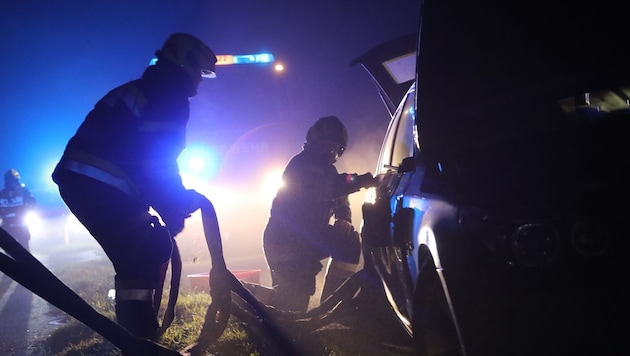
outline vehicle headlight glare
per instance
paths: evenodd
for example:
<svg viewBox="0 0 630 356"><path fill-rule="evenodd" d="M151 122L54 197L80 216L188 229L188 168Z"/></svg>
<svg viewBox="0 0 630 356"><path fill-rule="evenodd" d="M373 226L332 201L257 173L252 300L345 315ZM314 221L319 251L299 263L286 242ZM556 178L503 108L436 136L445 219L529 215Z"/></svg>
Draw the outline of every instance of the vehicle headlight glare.
<svg viewBox="0 0 630 356"><path fill-rule="evenodd" d="M41 219L38 214L32 211L31 211L27 213L25 217L25 221L31 233L35 233L40 231L42 228L42 223Z"/></svg>

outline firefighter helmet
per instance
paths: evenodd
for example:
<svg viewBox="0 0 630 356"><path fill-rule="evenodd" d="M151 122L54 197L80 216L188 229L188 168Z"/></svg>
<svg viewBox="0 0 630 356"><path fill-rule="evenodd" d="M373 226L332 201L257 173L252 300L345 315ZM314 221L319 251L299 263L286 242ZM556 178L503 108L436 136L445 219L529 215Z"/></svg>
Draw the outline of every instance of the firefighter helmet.
<svg viewBox="0 0 630 356"><path fill-rule="evenodd" d="M348 136L346 128L337 116L328 116L318 119L315 124L308 129L306 137L306 143L326 139L330 140L338 144L342 147L342 151L347 148L348 140Z"/></svg>
<svg viewBox="0 0 630 356"><path fill-rule="evenodd" d="M5 172L4 177L4 183L5 187L14 187L18 185L20 180L20 176L18 171L14 169L10 169Z"/></svg>
<svg viewBox="0 0 630 356"><path fill-rule="evenodd" d="M176 64L180 66L192 77L197 78L200 76L207 78L212 78L216 77L215 70L215 66L217 59L215 53L197 37L186 33L174 33L165 41L161 49L156 52L158 60L165 60Z"/></svg>

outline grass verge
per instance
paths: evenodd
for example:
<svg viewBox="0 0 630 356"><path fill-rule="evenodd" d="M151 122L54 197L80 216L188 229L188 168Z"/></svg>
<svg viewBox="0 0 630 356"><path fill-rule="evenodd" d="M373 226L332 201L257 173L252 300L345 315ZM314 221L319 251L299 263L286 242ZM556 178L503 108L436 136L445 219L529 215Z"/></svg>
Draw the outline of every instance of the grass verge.
<svg viewBox="0 0 630 356"><path fill-rule="evenodd" d="M97 311L110 319L114 320L114 305L107 295L107 291L112 288L114 272L109 261L104 259L66 265L57 269L55 274ZM210 297L207 293L194 291L186 288L181 288L176 308L176 318L158 343L173 350L180 350L193 343L198 337L202 327L206 310L211 301ZM64 356L102 355L107 356L121 355L121 351L101 336L77 320L71 318L68 322L54 331L45 341L46 354ZM240 325L237 319L231 316L228 326L223 334L215 344L211 346L208 352L217 356L221 355L248 356L259 355L254 345L249 342L247 333ZM168 290L165 290L163 295L168 297ZM162 305L166 305L165 299Z"/></svg>

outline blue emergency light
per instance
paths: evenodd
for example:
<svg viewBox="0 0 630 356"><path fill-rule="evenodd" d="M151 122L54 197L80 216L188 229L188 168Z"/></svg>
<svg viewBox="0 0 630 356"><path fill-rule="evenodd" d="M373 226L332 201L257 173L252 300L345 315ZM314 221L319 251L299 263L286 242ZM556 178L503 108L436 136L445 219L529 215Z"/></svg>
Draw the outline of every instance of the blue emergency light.
<svg viewBox="0 0 630 356"><path fill-rule="evenodd" d="M237 55L217 55L217 61L216 65L248 64L261 64L272 63L275 59L273 55L269 53L259 53L261 54ZM150 61L149 65L155 65L157 62L157 57L153 57Z"/></svg>
<svg viewBox="0 0 630 356"><path fill-rule="evenodd" d="M274 60L274 55L267 53L260 53L262 54L240 55L233 55L233 64L257 64L272 63Z"/></svg>

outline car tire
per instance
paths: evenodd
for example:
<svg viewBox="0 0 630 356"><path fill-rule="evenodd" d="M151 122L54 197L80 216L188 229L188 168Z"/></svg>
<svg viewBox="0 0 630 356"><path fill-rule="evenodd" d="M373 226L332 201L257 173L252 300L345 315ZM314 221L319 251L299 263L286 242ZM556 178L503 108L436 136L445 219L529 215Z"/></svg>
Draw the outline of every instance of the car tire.
<svg viewBox="0 0 630 356"><path fill-rule="evenodd" d="M421 247L419 254L419 271L414 296L414 302L412 320L415 353L420 356L451 355L464 355L459 345L456 327L450 312L446 296L436 269L434 261L428 249Z"/></svg>

